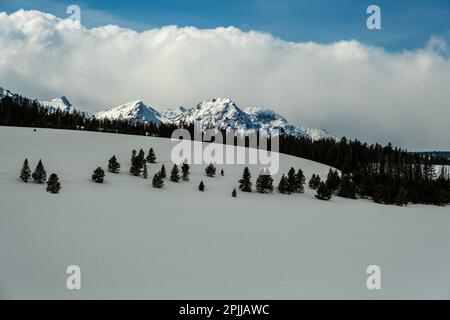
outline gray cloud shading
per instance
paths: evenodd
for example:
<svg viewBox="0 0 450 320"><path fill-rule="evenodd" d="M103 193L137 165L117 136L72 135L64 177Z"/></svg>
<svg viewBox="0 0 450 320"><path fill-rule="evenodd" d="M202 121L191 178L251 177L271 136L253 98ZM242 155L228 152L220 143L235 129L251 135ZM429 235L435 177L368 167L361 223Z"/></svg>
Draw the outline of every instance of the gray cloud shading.
<svg viewBox="0 0 450 320"><path fill-rule="evenodd" d="M257 105L271 108L284 115L294 124L324 128L335 135L361 139L370 142L392 143L411 149L450 149L450 66L449 51L444 40L432 37L426 47L417 50L393 53L355 41L344 41L328 44L287 42L261 32L245 32L233 27L202 30L192 27L179 28L171 26L139 32L110 25L89 29L82 27L78 30L73 21L60 19L52 15L36 11L18 11L12 14L0 13L0 85L13 91L44 100L63 95L68 96L73 104L92 112L140 98L149 105L159 107L191 106L202 100L218 96L226 96L234 99L239 106Z"/></svg>

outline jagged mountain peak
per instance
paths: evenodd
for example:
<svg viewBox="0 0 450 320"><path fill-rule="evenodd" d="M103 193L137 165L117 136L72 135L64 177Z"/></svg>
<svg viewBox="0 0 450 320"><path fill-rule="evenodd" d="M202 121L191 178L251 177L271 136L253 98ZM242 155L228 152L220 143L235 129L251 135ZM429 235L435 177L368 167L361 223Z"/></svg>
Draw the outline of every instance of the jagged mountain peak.
<svg viewBox="0 0 450 320"><path fill-rule="evenodd" d="M146 122L152 122L158 124L160 123L159 117L157 112L153 108L146 106L142 100L136 100L131 102L120 105L116 107L98 112L95 115L96 118L121 119L128 120L133 122L137 122L141 121Z"/></svg>
<svg viewBox="0 0 450 320"><path fill-rule="evenodd" d="M57 110L72 112L76 111L76 110L70 102L67 97L63 96L59 97L61 98L55 98L49 101L41 101L40 104L48 108L50 112L54 112Z"/></svg>
<svg viewBox="0 0 450 320"><path fill-rule="evenodd" d="M202 129L215 128L226 130L231 129L241 131L253 130L257 129L248 114L238 107L234 101L228 98L220 97L200 102L193 108L187 111L184 118L184 122L191 123L195 121L200 123Z"/></svg>

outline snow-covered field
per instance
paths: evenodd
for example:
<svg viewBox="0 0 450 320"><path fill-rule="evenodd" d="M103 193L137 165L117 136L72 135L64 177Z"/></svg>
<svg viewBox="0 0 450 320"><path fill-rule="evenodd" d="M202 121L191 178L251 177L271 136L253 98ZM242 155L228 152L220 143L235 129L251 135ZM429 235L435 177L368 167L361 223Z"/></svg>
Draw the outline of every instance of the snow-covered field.
<svg viewBox="0 0 450 320"><path fill-rule="evenodd" d="M450 298L450 208L414 205L404 208L376 204L366 200L351 200L335 197L329 202L316 201L313 190L307 189L305 194L283 195L275 193L268 195L238 193L237 199L230 195L242 173L242 165L224 165L225 177L207 178L204 173L204 165L191 167L191 181L179 183L166 182L165 189L158 190L151 187L151 178L164 162L170 173L170 150L174 143L167 139L70 131L0 127L0 298L60 298L64 299L95 298L207 299L230 298L256 299L351 298ZM33 170L41 157L48 174L55 172L60 176L63 189L59 195L47 194L45 186L19 182L18 173L26 156ZM151 146L155 149L159 163L149 166L149 180L133 177L128 174L130 151L142 147L146 153ZM290 166L303 169L308 179L313 172L324 177L329 168L317 163L281 154L282 171L287 172ZM121 174L115 175L107 173L105 183L101 186L90 181L91 171L100 165L104 167L114 153L122 164ZM67 265L80 265L82 290L66 290ZM382 290L367 290L366 285L368 265L380 265ZM202 193L196 190L200 180L205 181L206 191ZM252 166L254 183L258 168Z"/></svg>

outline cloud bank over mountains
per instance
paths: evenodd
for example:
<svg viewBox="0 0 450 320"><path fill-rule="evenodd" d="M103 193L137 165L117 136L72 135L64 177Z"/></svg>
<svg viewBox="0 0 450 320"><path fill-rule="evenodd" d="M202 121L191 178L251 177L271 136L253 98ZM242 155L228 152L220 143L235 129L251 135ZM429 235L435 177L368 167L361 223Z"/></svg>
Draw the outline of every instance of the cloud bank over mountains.
<svg viewBox="0 0 450 320"><path fill-rule="evenodd" d="M352 40L328 44L287 42L265 33L253 31L245 32L233 27L210 29L171 26L139 32L110 25L89 29L84 27L78 28L75 22L37 11L20 10L10 15L0 11L0 86L28 96L46 100L66 94L75 105L92 112L140 99L148 105L160 107L192 106L200 101L219 96L231 97L241 106L264 106L284 115L294 124L324 128L336 136L356 137L371 142L390 142L411 149L450 149L450 54L444 40L432 37L423 49L393 53Z"/></svg>

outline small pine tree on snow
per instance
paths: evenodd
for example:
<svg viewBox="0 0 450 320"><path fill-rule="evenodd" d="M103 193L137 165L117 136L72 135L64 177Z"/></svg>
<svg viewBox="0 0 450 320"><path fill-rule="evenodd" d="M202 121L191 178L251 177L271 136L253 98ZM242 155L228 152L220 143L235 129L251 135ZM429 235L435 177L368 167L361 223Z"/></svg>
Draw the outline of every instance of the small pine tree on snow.
<svg viewBox="0 0 450 320"><path fill-rule="evenodd" d="M162 176L161 172L159 172L154 175L152 182L153 187L158 188L162 188L164 185L164 178Z"/></svg>
<svg viewBox="0 0 450 320"><path fill-rule="evenodd" d="M338 190L341 180L337 171L330 168L327 176L326 183L328 188L333 192L337 190Z"/></svg>
<svg viewBox="0 0 450 320"><path fill-rule="evenodd" d="M143 176L144 179L148 179L148 172L146 163L144 163Z"/></svg>
<svg viewBox="0 0 450 320"><path fill-rule="evenodd" d="M265 181L264 179L265 189L266 193L272 193L273 191L273 179L270 173L269 169L266 169L265 174Z"/></svg>
<svg viewBox="0 0 450 320"><path fill-rule="evenodd" d="M205 171L208 177L211 177L215 176L216 172L216 170L215 166L211 163L205 168Z"/></svg>
<svg viewBox="0 0 450 320"><path fill-rule="evenodd" d="M142 171L143 168L145 163L146 163L145 157L145 153L141 148L137 156L139 158L140 162L140 167Z"/></svg>
<svg viewBox="0 0 450 320"><path fill-rule="evenodd" d="M190 167L186 160L182 165L181 169L182 171L182 180L184 181L188 181L189 179L189 173Z"/></svg>
<svg viewBox="0 0 450 320"><path fill-rule="evenodd" d="M259 193L271 193L273 190L273 180L271 176L269 171L267 169L266 171L262 170L256 181L256 191Z"/></svg>
<svg viewBox="0 0 450 320"><path fill-rule="evenodd" d="M108 171L114 173L119 173L120 169L120 164L117 160L117 159L114 154L110 160L109 159L108 167Z"/></svg>
<svg viewBox="0 0 450 320"><path fill-rule="evenodd" d="M263 175L261 174L259 174L256 180L255 187L257 193L264 193L264 188Z"/></svg>
<svg viewBox="0 0 450 320"><path fill-rule="evenodd" d="M150 149L146 158L146 161L150 163L156 163L156 158L153 148L150 148Z"/></svg>
<svg viewBox="0 0 450 320"><path fill-rule="evenodd" d="M225 170L221 169L221 176L224 176L224 171Z"/></svg>
<svg viewBox="0 0 450 320"><path fill-rule="evenodd" d="M25 159L20 173L20 179L24 181L24 182L28 182L31 176L31 170L28 163L28 159Z"/></svg>
<svg viewBox="0 0 450 320"><path fill-rule="evenodd" d="M165 179L167 176L166 170L164 164L163 164L161 168L160 173L162 178Z"/></svg>
<svg viewBox="0 0 450 320"><path fill-rule="evenodd" d="M104 170L100 167L99 167L94 170L92 175L91 177L92 181L96 182L97 183L103 183L105 175L105 174Z"/></svg>
<svg viewBox="0 0 450 320"><path fill-rule="evenodd" d="M141 159L137 156L136 156L132 159L132 163L130 169L130 174L134 176L140 176L141 172L141 168L142 163Z"/></svg>
<svg viewBox="0 0 450 320"><path fill-rule="evenodd" d="M288 186L288 193L292 193L295 192L295 177L296 173L294 168L292 166L289 171L287 176Z"/></svg>
<svg viewBox="0 0 450 320"><path fill-rule="evenodd" d="M302 170L300 168L294 178L294 191L298 193L303 193L304 191L305 177Z"/></svg>
<svg viewBox="0 0 450 320"><path fill-rule="evenodd" d="M337 195L341 197L353 199L356 199L357 186L356 185L349 174L343 174L342 177L339 189Z"/></svg>
<svg viewBox="0 0 450 320"><path fill-rule="evenodd" d="M173 182L179 182L180 179L179 170L176 164L175 163L171 171L170 181L171 180Z"/></svg>
<svg viewBox="0 0 450 320"><path fill-rule="evenodd" d="M232 193L232 197L236 198L237 197L237 193L236 189L233 189Z"/></svg>
<svg viewBox="0 0 450 320"><path fill-rule="evenodd" d="M407 197L408 193L406 189L402 186L401 186L398 191L396 198L395 203L397 206L406 206L408 203Z"/></svg>
<svg viewBox="0 0 450 320"><path fill-rule="evenodd" d="M321 181L317 190L317 194L314 196L318 199L323 200L330 200L331 198L332 193L330 188L328 187L326 183L322 182Z"/></svg>
<svg viewBox="0 0 450 320"><path fill-rule="evenodd" d="M239 181L239 189L244 192L251 192L252 190L252 188L251 175L248 167L245 167L242 178Z"/></svg>
<svg viewBox="0 0 450 320"><path fill-rule="evenodd" d="M61 189L61 185L58 178L57 174L53 173L50 176L48 181L47 182L47 189L46 187L47 192L49 192L53 194L58 194Z"/></svg>
<svg viewBox="0 0 450 320"><path fill-rule="evenodd" d="M38 164L35 169L35 170L32 175L33 180L37 183L39 184L43 184L46 180L46 172L43 165L41 160L39 160Z"/></svg>
<svg viewBox="0 0 450 320"><path fill-rule="evenodd" d="M205 188L205 186L203 182L204 181L201 181L198 188L199 188L199 191L203 192Z"/></svg>
<svg viewBox="0 0 450 320"><path fill-rule="evenodd" d="M313 174L309 182L309 187L314 190L315 190L319 187L321 180L319 175Z"/></svg>
<svg viewBox="0 0 450 320"><path fill-rule="evenodd" d="M277 188L279 192L283 194L287 193L291 193L289 191L289 186L287 177L283 174L281 178Z"/></svg>

